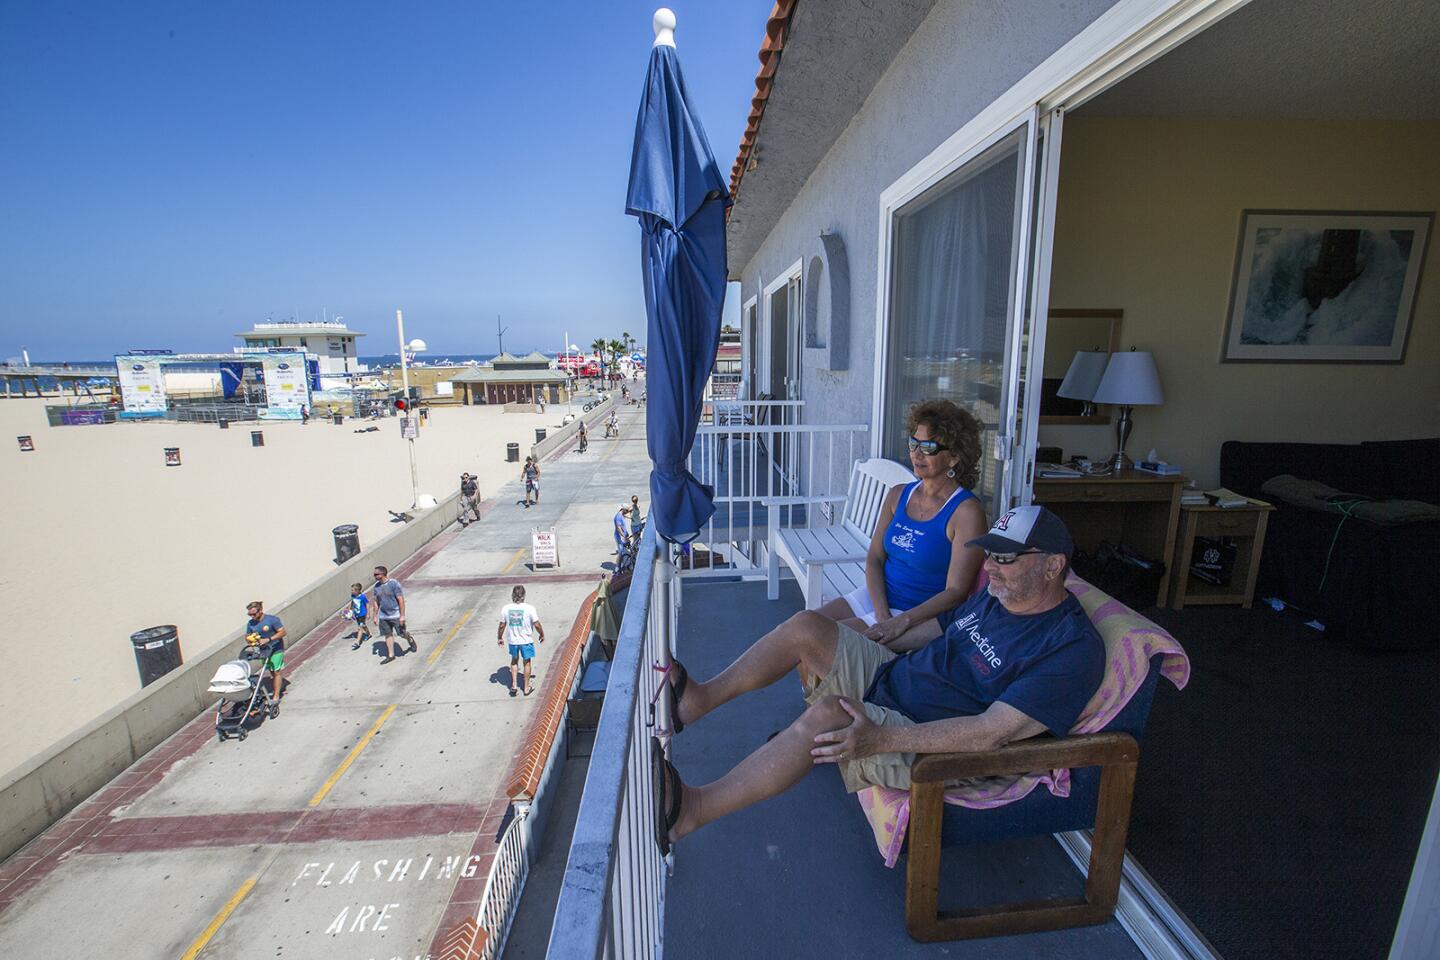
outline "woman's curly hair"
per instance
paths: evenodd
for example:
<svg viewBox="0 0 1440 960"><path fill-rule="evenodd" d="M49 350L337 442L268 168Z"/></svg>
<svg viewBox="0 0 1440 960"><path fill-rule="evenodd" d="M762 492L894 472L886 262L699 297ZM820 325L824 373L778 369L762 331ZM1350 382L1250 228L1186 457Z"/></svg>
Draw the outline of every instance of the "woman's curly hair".
<svg viewBox="0 0 1440 960"><path fill-rule="evenodd" d="M933 399L918 402L909 409L906 426L907 433L912 435L921 424L926 425L934 438L960 459L955 465L956 480L963 488L972 489L978 484L982 426L975 416L950 401L942 399Z"/></svg>

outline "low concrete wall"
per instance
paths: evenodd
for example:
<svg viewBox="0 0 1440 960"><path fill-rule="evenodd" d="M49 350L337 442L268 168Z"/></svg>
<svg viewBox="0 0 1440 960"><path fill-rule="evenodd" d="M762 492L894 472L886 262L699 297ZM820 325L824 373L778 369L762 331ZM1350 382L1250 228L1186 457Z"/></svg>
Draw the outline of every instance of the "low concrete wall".
<svg viewBox="0 0 1440 960"><path fill-rule="evenodd" d="M8 857L198 715L213 708L216 698L206 691L217 666L235 657L243 638L239 629L199 652L189 654L186 663L0 779L0 860ZM349 594L349 585L380 564L394 569L457 519L458 492L282 602L266 609L282 618L291 637L300 638L337 612Z"/></svg>
<svg viewBox="0 0 1440 960"><path fill-rule="evenodd" d="M593 437L595 427L614 408L615 402L613 395L587 412L583 411L577 415L576 419L561 427L548 432L545 440L531 446L530 455L539 460L549 455L577 434L581 418L585 421L588 430Z"/></svg>

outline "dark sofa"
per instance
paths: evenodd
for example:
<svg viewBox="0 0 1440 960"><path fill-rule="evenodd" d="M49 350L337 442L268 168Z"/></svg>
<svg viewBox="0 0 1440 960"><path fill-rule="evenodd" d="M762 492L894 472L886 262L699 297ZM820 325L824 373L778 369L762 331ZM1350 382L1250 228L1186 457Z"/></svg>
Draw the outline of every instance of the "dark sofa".
<svg viewBox="0 0 1440 960"><path fill-rule="evenodd" d="M1267 479L1283 474L1319 481L1343 491L1379 499L1405 499L1440 504L1440 438L1432 439L1335 444L1225 442L1221 451L1221 484L1241 494L1275 503L1276 511L1270 516L1257 585L1257 597L1275 596L1317 617L1336 638L1375 649L1412 649L1440 645L1440 630L1435 627L1432 602L1440 583L1440 521L1383 526L1293 506L1266 496L1261 489Z"/></svg>

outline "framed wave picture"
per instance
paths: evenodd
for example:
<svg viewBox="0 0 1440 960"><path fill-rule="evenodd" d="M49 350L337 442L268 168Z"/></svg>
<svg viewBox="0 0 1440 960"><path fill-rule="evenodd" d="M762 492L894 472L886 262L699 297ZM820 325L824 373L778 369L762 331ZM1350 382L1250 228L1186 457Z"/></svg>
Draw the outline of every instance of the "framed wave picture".
<svg viewBox="0 0 1440 960"><path fill-rule="evenodd" d="M1434 214L1248 210L1244 212L1221 361L1385 363L1402 363Z"/></svg>

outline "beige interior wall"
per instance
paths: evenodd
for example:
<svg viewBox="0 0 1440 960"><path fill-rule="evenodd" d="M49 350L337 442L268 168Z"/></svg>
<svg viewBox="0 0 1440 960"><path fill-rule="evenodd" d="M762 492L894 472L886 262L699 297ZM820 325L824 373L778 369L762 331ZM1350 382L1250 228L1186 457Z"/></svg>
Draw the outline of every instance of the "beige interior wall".
<svg viewBox="0 0 1440 960"><path fill-rule="evenodd" d="M1440 436L1440 241L1430 240L1403 364L1221 364L1220 356L1243 209L1433 212L1440 208L1440 122L1253 121L1186 118L1075 118L1065 121L1050 303L1053 308L1123 307L1121 346L1154 351L1166 399L1162 406L1136 408L1128 452L1138 459L1152 447L1205 487L1219 483L1219 448L1225 440L1336 442ZM1038 442L1062 446L1066 455L1100 456L1114 450L1114 429L1106 426L1041 426Z"/></svg>

